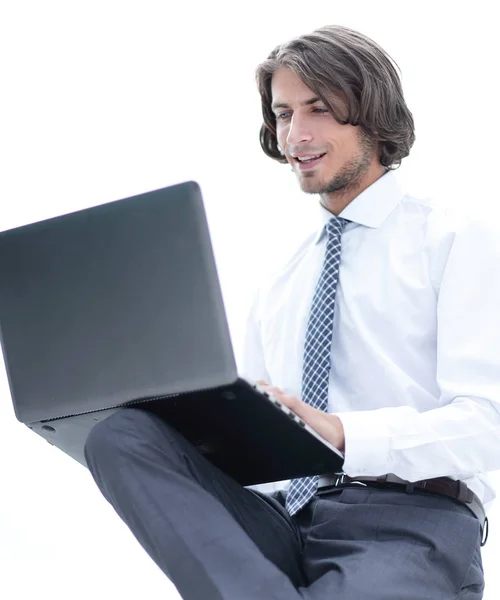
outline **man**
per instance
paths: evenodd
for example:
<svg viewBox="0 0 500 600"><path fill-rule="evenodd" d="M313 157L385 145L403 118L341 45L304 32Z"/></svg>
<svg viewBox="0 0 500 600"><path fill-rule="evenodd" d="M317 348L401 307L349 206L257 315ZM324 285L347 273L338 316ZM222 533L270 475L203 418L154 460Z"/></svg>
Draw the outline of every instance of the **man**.
<svg viewBox="0 0 500 600"><path fill-rule="evenodd" d="M360 600L480 599L484 588L480 541L486 536L484 504L490 506L495 494L483 473L500 467L500 284L492 277L500 262L500 236L487 224L471 217L458 226L445 211L401 192L392 172L408 154L414 140L413 119L405 103L398 75L386 53L367 37L343 27L327 27L278 47L256 72L263 106L262 148L272 158L291 165L304 192L319 195L320 226L316 234L304 242L285 267L261 288L252 307L245 344L244 373L286 404L345 454L344 477L329 475L295 480L272 493L243 488L209 463L185 439L157 417L138 409L122 410L93 428L86 445L87 464L104 495L185 599L224 600Z"/></svg>

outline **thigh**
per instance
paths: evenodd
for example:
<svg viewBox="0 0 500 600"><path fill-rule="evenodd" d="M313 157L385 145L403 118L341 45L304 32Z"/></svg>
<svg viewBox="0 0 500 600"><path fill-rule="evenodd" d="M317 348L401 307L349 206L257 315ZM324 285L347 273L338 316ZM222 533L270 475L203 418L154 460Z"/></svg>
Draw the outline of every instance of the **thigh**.
<svg viewBox="0 0 500 600"><path fill-rule="evenodd" d="M149 486L151 494L159 486L175 486L173 493L190 497L190 505L198 508L191 517L192 522L200 521L199 527L210 526L210 515L202 493L196 491L193 482L220 502L229 513L228 518L233 518L255 544L264 556L275 564L297 586L302 584L300 534L297 527L275 495L262 494L245 488L212 464L185 438L159 416L145 409L128 408L115 413L99 424L92 431L86 446L87 462L96 479L113 478L119 472L127 476L127 464L131 467L133 462L135 476L142 477L142 485ZM106 481L101 481L100 487L103 491L110 484ZM183 475L173 477L171 473Z"/></svg>
<svg viewBox="0 0 500 600"><path fill-rule="evenodd" d="M312 525L305 543L303 559L305 572L309 582L307 598L320 598L329 589L338 600L358 600L365 597L375 600L450 600L456 597L480 600L484 584L482 570L477 567L480 561L480 524L468 509L447 498L428 494L407 494L399 491L353 487L328 492L316 498Z"/></svg>

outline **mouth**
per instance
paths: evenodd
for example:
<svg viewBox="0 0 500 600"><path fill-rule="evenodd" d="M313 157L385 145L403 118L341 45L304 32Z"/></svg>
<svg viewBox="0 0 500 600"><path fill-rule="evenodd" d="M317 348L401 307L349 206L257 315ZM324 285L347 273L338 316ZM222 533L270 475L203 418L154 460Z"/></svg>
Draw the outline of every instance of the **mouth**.
<svg viewBox="0 0 500 600"><path fill-rule="evenodd" d="M326 154L325 152L321 154L311 155L306 155L298 157L293 157L293 161L298 167L300 171L312 169L317 166L321 161Z"/></svg>

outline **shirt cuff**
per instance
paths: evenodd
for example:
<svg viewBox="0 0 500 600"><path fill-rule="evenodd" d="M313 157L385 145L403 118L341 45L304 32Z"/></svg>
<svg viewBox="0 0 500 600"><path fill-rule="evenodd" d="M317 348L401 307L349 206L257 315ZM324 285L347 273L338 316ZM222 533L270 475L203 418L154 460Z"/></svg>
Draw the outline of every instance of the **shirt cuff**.
<svg viewBox="0 0 500 600"><path fill-rule="evenodd" d="M390 430L388 426L386 410L381 409L377 410L348 412L342 413L335 413L342 423L344 429L345 443L343 472L351 477L360 476L380 476L391 472L390 457Z"/></svg>

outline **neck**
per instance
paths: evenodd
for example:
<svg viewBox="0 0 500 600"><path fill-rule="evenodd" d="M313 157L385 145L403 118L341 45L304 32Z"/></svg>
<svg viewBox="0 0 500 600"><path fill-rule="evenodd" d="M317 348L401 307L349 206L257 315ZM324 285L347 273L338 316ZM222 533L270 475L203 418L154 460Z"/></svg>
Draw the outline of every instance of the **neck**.
<svg viewBox="0 0 500 600"><path fill-rule="evenodd" d="M360 180L354 182L349 186L336 192L320 195L320 204L328 211L337 216L359 195L387 172L386 168L379 164L376 164L371 167Z"/></svg>

